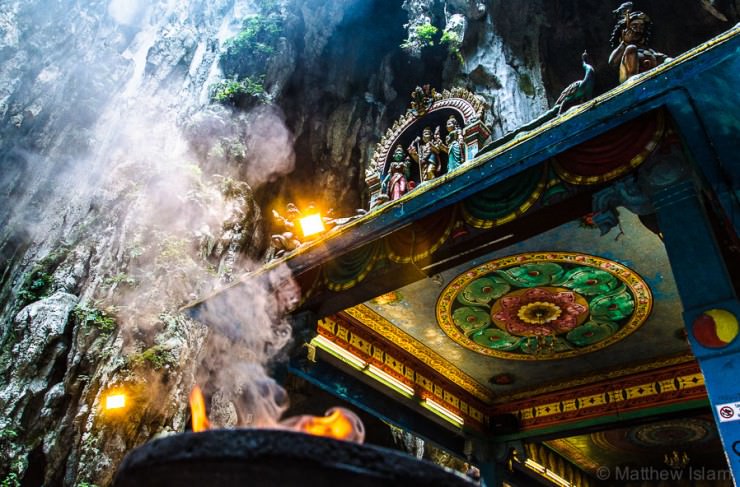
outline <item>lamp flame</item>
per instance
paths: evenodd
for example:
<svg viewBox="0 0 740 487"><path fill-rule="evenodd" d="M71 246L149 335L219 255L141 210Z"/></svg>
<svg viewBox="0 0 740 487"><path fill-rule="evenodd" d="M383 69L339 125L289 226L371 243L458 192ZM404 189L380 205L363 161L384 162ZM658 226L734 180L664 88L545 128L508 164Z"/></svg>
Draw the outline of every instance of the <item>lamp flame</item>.
<svg viewBox="0 0 740 487"><path fill-rule="evenodd" d="M305 415L292 417L275 424L276 428L286 429L318 436L353 442L360 444L364 442L365 434L364 425L357 415L347 409L336 407L327 411L324 417ZM190 393L189 401L191 410L193 432L202 432L210 429L210 423L207 416L204 397L200 388L197 384Z"/></svg>
<svg viewBox="0 0 740 487"><path fill-rule="evenodd" d="M300 223L302 231L304 237L315 235L324 231L325 229L322 218L320 214L316 213L316 214L309 215L300 219Z"/></svg>
<svg viewBox="0 0 740 487"><path fill-rule="evenodd" d="M200 388L196 385L191 392L189 399L192 419L192 432L201 432L209 429L210 425L207 417L204 397Z"/></svg>
<svg viewBox="0 0 740 487"><path fill-rule="evenodd" d="M351 442L362 443L365 435L364 426L359 418L353 412L338 407L328 410L324 417L312 416L302 416L297 419L294 428L299 431L317 436L327 437Z"/></svg>

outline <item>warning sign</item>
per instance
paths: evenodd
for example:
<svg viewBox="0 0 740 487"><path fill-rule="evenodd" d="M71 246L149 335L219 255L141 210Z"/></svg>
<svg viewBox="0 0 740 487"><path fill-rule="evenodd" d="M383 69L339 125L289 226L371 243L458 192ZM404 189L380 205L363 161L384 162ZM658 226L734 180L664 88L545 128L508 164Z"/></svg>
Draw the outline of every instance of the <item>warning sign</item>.
<svg viewBox="0 0 740 487"><path fill-rule="evenodd" d="M731 403L716 405L716 409L718 414L719 422L740 421L740 402L735 403Z"/></svg>

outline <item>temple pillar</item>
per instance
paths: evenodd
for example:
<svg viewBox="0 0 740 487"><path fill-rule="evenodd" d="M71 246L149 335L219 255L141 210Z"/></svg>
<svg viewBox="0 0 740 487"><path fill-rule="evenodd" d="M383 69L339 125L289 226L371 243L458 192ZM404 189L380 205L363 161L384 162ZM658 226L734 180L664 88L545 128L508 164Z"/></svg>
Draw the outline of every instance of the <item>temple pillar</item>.
<svg viewBox="0 0 740 487"><path fill-rule="evenodd" d="M730 469L736 484L740 479L740 339L738 339L737 318L740 314L740 306L720 248L717 242L698 178L694 175L682 154L675 156L679 149L663 160L671 162L672 171L664 171L669 166L658 164L658 170L648 175L648 186L684 310L683 317L692 350L700 365L711 405Z"/></svg>
<svg viewBox="0 0 740 487"><path fill-rule="evenodd" d="M480 465L481 478L485 487L502 487L505 479L505 465L491 462L487 462Z"/></svg>
<svg viewBox="0 0 740 487"><path fill-rule="evenodd" d="M465 143L465 161L469 161L473 160L490 136L490 130L481 120L476 120L463 128L463 136Z"/></svg>

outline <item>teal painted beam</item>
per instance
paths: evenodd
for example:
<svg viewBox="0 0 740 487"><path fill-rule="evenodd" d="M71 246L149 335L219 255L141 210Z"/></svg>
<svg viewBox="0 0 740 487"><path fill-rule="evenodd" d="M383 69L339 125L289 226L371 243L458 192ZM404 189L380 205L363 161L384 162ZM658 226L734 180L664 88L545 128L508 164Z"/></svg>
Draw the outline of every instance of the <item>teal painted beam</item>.
<svg viewBox="0 0 740 487"><path fill-rule="evenodd" d="M663 406L648 407L639 410L597 417L565 424L561 424L543 428L534 429L517 433L493 436L491 440L494 443L504 443L513 441L528 440L544 441L548 439L567 437L582 434L590 431L607 429L613 427L619 427L633 422L650 418L664 417L673 414L706 411L710 401L706 399L700 399Z"/></svg>
<svg viewBox="0 0 740 487"><path fill-rule="evenodd" d="M285 264L296 274L300 274L334 258L385 236L444 207L458 202L592 138L645 113L668 104L676 91L684 90L690 84L693 90L701 90L703 85L699 80L706 80L706 73L719 70L723 77L737 85L740 80L740 72L731 68L736 65L725 61L736 58L740 50L740 25L724 34L660 67L646 73L522 136L480 156L452 174L446 175L429 182L396 201L370 212L363 217L328 234L318 241L306 245L284 258L272 262L254 273L243 276L237 282L217 292L240 295L242 287L256 275L268 273L276 267Z"/></svg>
<svg viewBox="0 0 740 487"><path fill-rule="evenodd" d="M736 234L740 233L740 208L737 192L740 188L740 160L737 156L737 142L740 135L740 98L731 96L723 106L729 113L723 117L727 120L734 118L735 122L726 124L726 134L712 132L707 124L707 116L701 108L701 103L693 98L692 92L687 90L675 90L666 97L667 107L693 160L695 171L704 178L708 187L711 188L726 217ZM732 137L735 146L732 151L722 150L721 138ZM740 73L740 66L733 62L735 71ZM719 109L712 108L715 117L719 114Z"/></svg>
<svg viewBox="0 0 740 487"><path fill-rule="evenodd" d="M691 347L702 371L709 399L731 472L736 483L740 478L740 453L734 450L740 442L740 337L736 336L725 345L719 340L702 338L702 328L707 334L716 333L709 329L706 321L698 328L694 322L708 310L723 310L735 318L735 327L740 313L740 303L716 239L697 181L689 176L672 184L652 189L652 197L669 259L684 310L683 317Z"/></svg>

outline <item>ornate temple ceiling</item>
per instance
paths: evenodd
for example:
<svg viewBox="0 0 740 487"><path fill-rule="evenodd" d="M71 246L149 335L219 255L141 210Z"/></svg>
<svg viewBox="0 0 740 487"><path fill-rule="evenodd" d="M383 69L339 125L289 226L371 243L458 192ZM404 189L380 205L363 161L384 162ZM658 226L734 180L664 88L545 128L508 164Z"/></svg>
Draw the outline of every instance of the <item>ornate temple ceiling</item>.
<svg viewBox="0 0 740 487"><path fill-rule="evenodd" d="M674 450L679 462L686 456L684 461L694 470L704 468L721 475L727 468L723 450L715 424L711 415L703 415L693 417L662 420L623 428L617 428L548 441L544 444L566 458L586 472L598 477L600 468L606 468L615 473L615 468L629 466L634 468L649 467L665 470L670 470L670 465L666 464L666 454L670 463Z"/></svg>
<svg viewBox="0 0 740 487"><path fill-rule="evenodd" d="M543 390L563 388L573 381L581 383L606 377L610 372L634 368L638 365L689 354L688 344L682 336L681 307L664 247L658 236L643 226L636 216L623 209L621 213L621 228L601 237L599 231L580 220L573 221L528 240L470 261L465 264L376 298L348 312L393 342L409 335L416 346L417 355L434 356L445 366L435 368L444 375L461 372L491 391L495 397L525 397Z"/></svg>

